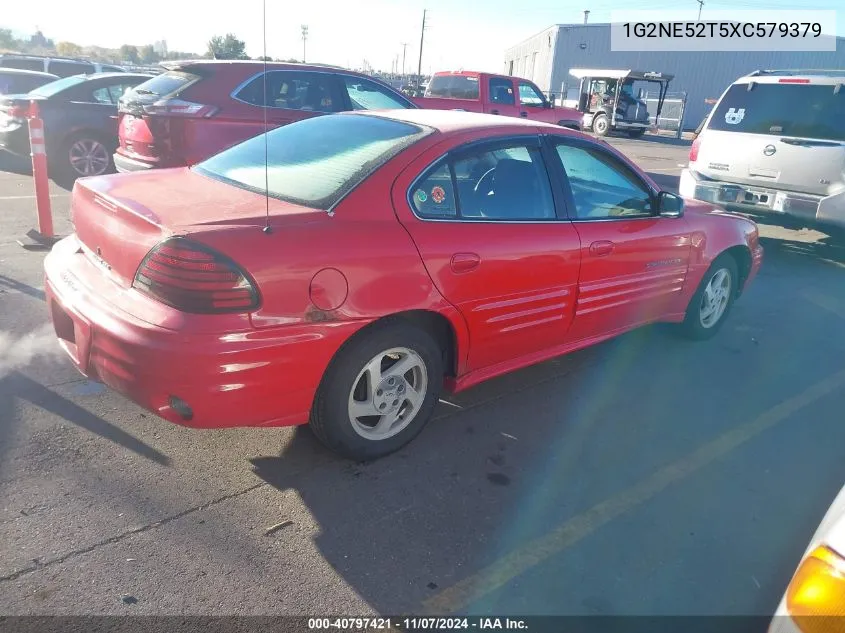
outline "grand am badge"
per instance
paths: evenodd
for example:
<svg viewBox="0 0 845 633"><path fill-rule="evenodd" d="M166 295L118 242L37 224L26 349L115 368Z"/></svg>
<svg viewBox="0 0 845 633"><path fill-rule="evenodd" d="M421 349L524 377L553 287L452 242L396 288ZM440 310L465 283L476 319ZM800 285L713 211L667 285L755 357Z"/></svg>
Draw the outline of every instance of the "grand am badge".
<svg viewBox="0 0 845 633"><path fill-rule="evenodd" d="M446 193L444 189L439 186L435 186L431 192L431 197L434 202L438 204L442 203L446 197Z"/></svg>

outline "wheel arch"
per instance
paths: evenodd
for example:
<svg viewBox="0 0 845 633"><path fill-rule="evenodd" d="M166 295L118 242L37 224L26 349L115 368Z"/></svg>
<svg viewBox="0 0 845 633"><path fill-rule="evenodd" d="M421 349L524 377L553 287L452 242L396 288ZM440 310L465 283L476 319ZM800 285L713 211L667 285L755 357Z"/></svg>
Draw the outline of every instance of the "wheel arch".
<svg viewBox="0 0 845 633"><path fill-rule="evenodd" d="M752 257L750 249L745 245L733 245L723 250L719 255L719 257L726 255L732 257L736 263L738 274L737 286L735 292L736 297L740 296L750 273L752 265Z"/></svg>

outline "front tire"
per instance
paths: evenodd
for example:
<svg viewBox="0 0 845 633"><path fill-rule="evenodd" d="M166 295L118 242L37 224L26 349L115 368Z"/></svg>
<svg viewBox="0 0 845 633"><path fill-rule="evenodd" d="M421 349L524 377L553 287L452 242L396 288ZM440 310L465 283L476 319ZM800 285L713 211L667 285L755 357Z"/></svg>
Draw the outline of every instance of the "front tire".
<svg viewBox="0 0 845 633"><path fill-rule="evenodd" d="M598 114L594 119L592 123L592 127L593 131L597 136L601 137L605 137L609 134L610 128L610 124L607 116L603 114Z"/></svg>
<svg viewBox="0 0 845 633"><path fill-rule="evenodd" d="M722 326L729 313L737 294L739 277L736 261L729 255L721 255L713 263L704 276L688 306L685 319L681 327L682 333L688 338L695 340L705 340L714 336Z"/></svg>
<svg viewBox="0 0 845 633"><path fill-rule="evenodd" d="M646 131L645 129L633 129L628 131L628 134L630 138L634 139L638 139L644 136L644 135Z"/></svg>
<svg viewBox="0 0 845 633"><path fill-rule="evenodd" d="M435 340L425 331L405 323L396 321L378 325L355 338L343 347L326 372L312 408L310 424L316 436L331 450L347 458L362 461L383 457L403 447L420 433L431 417L439 397L443 380L443 354Z"/></svg>

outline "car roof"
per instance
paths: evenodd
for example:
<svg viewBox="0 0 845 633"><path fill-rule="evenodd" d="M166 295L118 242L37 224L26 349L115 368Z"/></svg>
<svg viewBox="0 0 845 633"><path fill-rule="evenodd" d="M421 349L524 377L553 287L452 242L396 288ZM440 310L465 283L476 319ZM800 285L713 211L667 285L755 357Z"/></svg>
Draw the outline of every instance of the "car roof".
<svg viewBox="0 0 845 633"><path fill-rule="evenodd" d="M479 129L524 127L528 129L543 127L555 130L563 130L558 126L532 120L456 110L414 109L405 110L371 111L357 111L346 114L377 116L431 128L443 133L475 130Z"/></svg>
<svg viewBox="0 0 845 633"><path fill-rule="evenodd" d="M14 75L41 76L39 77L53 78L57 79L59 78L56 74L46 72L12 68L0 66L0 73Z"/></svg>
<svg viewBox="0 0 845 633"><path fill-rule="evenodd" d="M736 80L734 84L744 85L749 83L772 84L796 84L836 85L845 83L845 71L840 70L826 71L822 69L809 69L802 71L757 71Z"/></svg>
<svg viewBox="0 0 845 633"><path fill-rule="evenodd" d="M119 78L123 79L130 78L151 78L155 76L149 73L121 72L102 72L100 73L95 73L83 75L87 80L101 79L106 78Z"/></svg>

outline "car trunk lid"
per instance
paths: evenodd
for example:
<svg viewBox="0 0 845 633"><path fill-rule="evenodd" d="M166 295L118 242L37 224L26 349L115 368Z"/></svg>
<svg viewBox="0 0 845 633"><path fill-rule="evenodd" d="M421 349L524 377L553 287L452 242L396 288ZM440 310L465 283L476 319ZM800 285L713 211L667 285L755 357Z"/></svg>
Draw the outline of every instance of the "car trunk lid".
<svg viewBox="0 0 845 633"><path fill-rule="evenodd" d="M218 225L262 224L268 211L266 199L263 195L227 184L199 174L188 168L182 168L82 179L75 183L71 203L71 218L75 232L85 254L120 286L129 288L143 259L156 244L168 237L193 233ZM322 212L273 199L269 203L269 215L274 220L280 216L308 215Z"/></svg>

